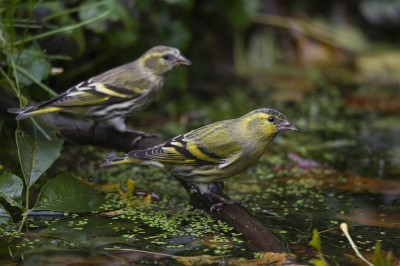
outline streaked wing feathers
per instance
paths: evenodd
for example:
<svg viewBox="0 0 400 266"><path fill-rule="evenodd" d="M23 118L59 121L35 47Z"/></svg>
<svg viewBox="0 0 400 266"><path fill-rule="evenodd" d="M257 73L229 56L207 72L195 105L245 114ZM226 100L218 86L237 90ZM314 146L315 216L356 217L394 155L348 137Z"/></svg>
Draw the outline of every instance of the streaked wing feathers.
<svg viewBox="0 0 400 266"><path fill-rule="evenodd" d="M188 151L185 147L186 147L187 143L183 141L183 135L181 135L165 143L152 148L149 148L145 150L131 151L133 152L128 153L128 157L133 158L152 160L158 161L162 163L181 164L206 164L215 163L201 160Z"/></svg>
<svg viewBox="0 0 400 266"><path fill-rule="evenodd" d="M111 104L121 102L140 96L139 90L129 89L123 88L101 83L92 83L88 81L85 81L70 89L65 93L62 94L51 102L51 106L61 106L65 107L80 106L96 105L105 104Z"/></svg>
<svg viewBox="0 0 400 266"><path fill-rule="evenodd" d="M158 146L144 150L134 151L128 153L128 157L133 158L152 160L158 161L162 163L179 164L216 165L226 163L226 160L231 158L236 153L241 150L241 144L233 140L232 136L227 136L230 132L229 128L225 128L226 125L220 122L206 126L183 135L178 136L167 142Z"/></svg>

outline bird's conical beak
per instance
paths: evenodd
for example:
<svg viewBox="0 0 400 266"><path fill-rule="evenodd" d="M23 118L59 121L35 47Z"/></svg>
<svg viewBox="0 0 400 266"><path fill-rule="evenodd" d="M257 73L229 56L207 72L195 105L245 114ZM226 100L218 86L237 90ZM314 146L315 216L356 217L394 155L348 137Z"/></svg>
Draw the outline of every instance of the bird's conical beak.
<svg viewBox="0 0 400 266"><path fill-rule="evenodd" d="M277 129L280 131L297 130L294 126L287 121L286 121L282 123L277 126Z"/></svg>
<svg viewBox="0 0 400 266"><path fill-rule="evenodd" d="M181 55L176 59L175 63L176 61L176 65L191 65L191 62L186 58Z"/></svg>

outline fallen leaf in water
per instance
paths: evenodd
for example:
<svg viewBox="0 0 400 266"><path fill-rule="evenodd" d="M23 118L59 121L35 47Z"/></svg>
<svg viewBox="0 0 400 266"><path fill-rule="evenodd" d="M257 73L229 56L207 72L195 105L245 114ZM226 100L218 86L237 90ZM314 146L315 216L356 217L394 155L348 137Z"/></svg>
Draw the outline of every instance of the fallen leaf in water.
<svg viewBox="0 0 400 266"><path fill-rule="evenodd" d="M199 265L219 263L221 264L222 262L222 256L193 256L189 257L177 256L173 256L174 259L188 266L195 265Z"/></svg>
<svg viewBox="0 0 400 266"><path fill-rule="evenodd" d="M69 254L59 254L55 253L50 255L43 256L45 255L39 253L30 256L24 260L24 265L94 265L121 265L123 262L119 258L103 255L99 255L86 256L75 253Z"/></svg>
<svg viewBox="0 0 400 266"><path fill-rule="evenodd" d="M119 193L122 198L125 198L129 196L133 192L136 185L134 181L133 180L129 178L126 182L126 186L123 188L119 188Z"/></svg>
<svg viewBox="0 0 400 266"><path fill-rule="evenodd" d="M96 186L95 188L97 189L110 191L111 190L118 190L120 186L119 183L114 183L108 182L110 183L101 184Z"/></svg>
<svg viewBox="0 0 400 266"><path fill-rule="evenodd" d="M349 212L345 214L339 213L336 214L335 217L345 221L349 221L360 224L369 226L373 226L389 228L400 228L400 213L393 213L382 209L368 208L354 208L347 211Z"/></svg>
<svg viewBox="0 0 400 266"><path fill-rule="evenodd" d="M96 214L98 216L102 216L111 217L118 216L124 213L124 211L122 210L113 210L115 211L103 212Z"/></svg>
<svg viewBox="0 0 400 266"><path fill-rule="evenodd" d="M309 158L303 158L295 154L289 154L288 156L291 161L291 163L287 165L274 165L274 171L287 170L295 168L301 169L303 171L296 172L297 176L292 178L280 178L279 182L289 182L302 184L307 183L309 186L313 184L318 189L330 188L334 187L338 189L355 192L358 193L367 191L375 193L382 193L394 195L400 195L400 181L394 180L387 180L372 178L361 177L349 171L341 172L329 167L320 165L319 163Z"/></svg>
<svg viewBox="0 0 400 266"><path fill-rule="evenodd" d="M361 177L350 172L346 170L346 175L347 181L337 184L336 187L340 189L346 190L350 190L355 192L368 191L376 193L395 194L400 196L400 182L395 180L386 180L370 178Z"/></svg>
<svg viewBox="0 0 400 266"><path fill-rule="evenodd" d="M349 254L345 253L344 256L350 259L350 262L355 265L364 266L368 266L364 261L355 255L353 254ZM360 251L360 252L364 258L371 262L373 261L373 251L368 251L370 252L364 251ZM392 259L391 266L394 266L399 265L399 261L395 255L393 253L392 255ZM381 251L382 255L382 258L386 258L386 257L388 253L387 251Z"/></svg>
<svg viewBox="0 0 400 266"><path fill-rule="evenodd" d="M257 259L242 261L241 263L240 260L238 265L247 265L251 266L264 265L269 265L274 266L285 265L289 266L291 265L295 265L302 266L299 264L295 263L296 257L295 255L291 254L274 253L270 252L265 252L267 253L261 253L263 257Z"/></svg>

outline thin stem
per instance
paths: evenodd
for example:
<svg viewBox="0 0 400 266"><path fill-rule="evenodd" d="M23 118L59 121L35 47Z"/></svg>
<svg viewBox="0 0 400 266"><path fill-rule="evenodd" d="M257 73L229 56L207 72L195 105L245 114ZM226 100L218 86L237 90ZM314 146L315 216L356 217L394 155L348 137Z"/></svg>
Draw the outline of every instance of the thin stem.
<svg viewBox="0 0 400 266"><path fill-rule="evenodd" d="M340 226L340 228L343 232L349 241L353 249L358 257L360 258L370 266L373 266L373 264L364 258L359 251L357 247L353 241L350 235L349 234L348 229L348 225L346 223L342 223Z"/></svg>
<svg viewBox="0 0 400 266"><path fill-rule="evenodd" d="M21 232L24 225L26 221L28 216L29 206L29 188L27 184L26 195L26 210L23 215L23 219L22 219L20 227L18 231L19 232Z"/></svg>
<svg viewBox="0 0 400 266"><path fill-rule="evenodd" d="M2 68L0 66L0 72L10 85L12 89L13 89L19 99L20 96L20 93L14 85L12 81Z"/></svg>
<svg viewBox="0 0 400 266"><path fill-rule="evenodd" d="M15 41L14 46L19 45L24 42L28 42L42 38L46 37L63 32L71 31L75 29L79 28L94 21L99 19L105 16L113 10L111 9L108 10L98 15L86 20L73 25L68 26L60 28L60 29L53 30L27 38L24 40Z"/></svg>
<svg viewBox="0 0 400 266"><path fill-rule="evenodd" d="M48 135L46 133L42 127L40 127L40 125L35 121L33 117L30 118L33 123L42 134L49 140L51 140L51 137Z"/></svg>
<svg viewBox="0 0 400 266"><path fill-rule="evenodd" d="M56 96L57 94L57 93L47 86L38 80L26 70L23 68L17 65L15 65L16 70L17 70L21 73L28 77L31 80L42 88L46 91L53 96Z"/></svg>
<svg viewBox="0 0 400 266"><path fill-rule="evenodd" d="M312 24L302 20L276 15L259 14L258 16L253 19L253 22L262 24L275 26L279 27L298 31L306 35L324 43L340 48L340 46L328 35L324 32L329 32L330 29L320 27L312 25Z"/></svg>
<svg viewBox="0 0 400 266"><path fill-rule="evenodd" d="M31 0L29 3L29 15L27 23L27 27L26 25L22 38L22 41L18 50L18 56L16 61L18 62L19 60L22 49L25 42L24 41L27 35L28 31L30 25L33 12L34 6L34 1Z"/></svg>
<svg viewBox="0 0 400 266"><path fill-rule="evenodd" d="M43 26L39 25L30 25L22 23L14 23L14 25L12 26L19 28L43 28ZM4 26L4 24L2 23L0 23L0 26Z"/></svg>
<svg viewBox="0 0 400 266"><path fill-rule="evenodd" d="M41 21L45 21L62 15L73 13L79 11L81 11L103 5L113 2L115 2L115 0L107 0L105 1L100 1L100 2L83 5L75 8L71 8L66 10L61 9L60 11L57 11L52 14L49 15L42 18Z"/></svg>
<svg viewBox="0 0 400 266"><path fill-rule="evenodd" d="M18 92L18 97L20 101L20 105L21 105L21 101L20 96L21 96L20 92L20 88L18 76L16 72L16 65L14 59L14 54L11 54L10 56L11 66L12 64L13 73L15 77L16 88Z"/></svg>

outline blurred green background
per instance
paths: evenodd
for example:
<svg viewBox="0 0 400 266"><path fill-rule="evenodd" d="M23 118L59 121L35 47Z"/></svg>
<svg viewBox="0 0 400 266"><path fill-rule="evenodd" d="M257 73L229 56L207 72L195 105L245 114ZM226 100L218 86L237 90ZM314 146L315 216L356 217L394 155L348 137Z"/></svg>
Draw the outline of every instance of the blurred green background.
<svg viewBox="0 0 400 266"><path fill-rule="evenodd" d="M354 225L352 229L365 253L372 254L375 239L381 241L384 250L393 249L395 256L399 256L398 226L400 207L398 184L400 170L400 0L315 1L307 0L107 0L26 1L10 0L0 2L1 27L0 84L0 170L22 176L15 139L16 120L2 108L4 101L14 101L24 105L43 100L97 74L132 61L155 45L175 46L192 62L192 66L175 68L169 75L158 100L140 114L127 120L128 127L158 134L164 140L214 121L237 118L255 109L269 107L282 112L299 131L278 135L258 164L226 182L229 195L244 202L259 221L284 238L290 249L305 261L315 257L308 245L313 227L325 233L322 237L323 251L333 265L364 265L355 261L351 248L338 229L339 222L344 221ZM186 208L187 195L177 182L157 169L131 166L99 170L98 165L113 151L92 147L76 145L65 141L60 157L33 187L29 197L37 199L41 186L61 173L70 172L93 184L116 182L118 189L129 177L137 183L137 189L155 192L163 201L150 204L145 200L139 212L149 214L148 218L140 216L139 226L148 237L130 239L142 249L185 255L221 255L202 237L190 239L192 227L197 220L206 228L203 213L193 215ZM38 219L39 228L30 232L67 240L58 248L49 237L31 250L44 260L48 249L87 249L87 243L67 238L77 232L67 230L64 237L50 230L46 218ZM16 239L7 238L9 231L16 231L22 214L5 204L16 222L4 228L3 244L13 249L2 248L6 261L21 261L26 250L21 251ZM155 215L179 223L165 239L183 246L172 250L167 245L153 243L159 232L166 232L164 227L152 224ZM116 191L105 211L122 209L130 213L127 218L137 219L137 198L126 204ZM221 253L248 259L261 257L246 243L232 241L232 245ZM119 214L103 219L114 237L114 226L109 225ZM181 230L182 239L176 237L174 230ZM86 259L92 250L82 255ZM34 255L25 258L36 261ZM34 225L33 217L28 223Z"/></svg>
<svg viewBox="0 0 400 266"><path fill-rule="evenodd" d="M156 45L166 45L178 48L193 64L189 67L176 68L169 76L158 101L139 115L128 121L128 126L157 133L164 139L214 121L235 118L257 108L268 107L281 111L300 131L291 137L291 151L343 169L354 168L360 174L377 176L379 167L392 169L386 174L393 178L392 165L398 163L391 154L399 154L399 137L392 133L389 140L372 132L394 130L392 126L397 122L400 108L399 88L400 74L400 38L398 33L400 6L399 1L317 1L231 0L197 1L192 0L138 1L14 1L1 2L2 26L2 49L0 63L4 71L14 81L14 90L3 74L0 84L2 91L12 97L20 93L24 103L44 100L50 96L47 87L59 93L84 80L109 69L134 60L148 49ZM9 147L16 124L9 116L2 114L1 147ZM3 161L10 154L3 152Z"/></svg>

